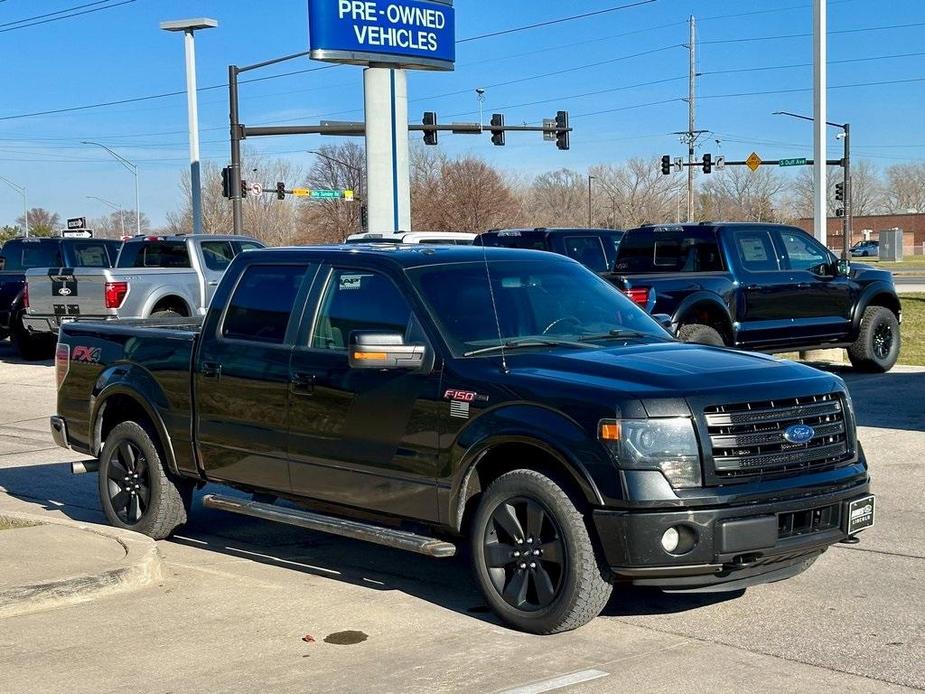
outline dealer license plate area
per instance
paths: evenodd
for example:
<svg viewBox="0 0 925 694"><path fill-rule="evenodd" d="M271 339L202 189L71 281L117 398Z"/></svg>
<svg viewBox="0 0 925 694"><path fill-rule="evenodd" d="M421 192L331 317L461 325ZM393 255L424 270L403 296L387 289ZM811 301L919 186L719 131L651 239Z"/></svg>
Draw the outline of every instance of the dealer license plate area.
<svg viewBox="0 0 925 694"><path fill-rule="evenodd" d="M846 522L846 531L848 535L852 535L863 530L873 526L875 517L875 498L872 494L858 499L853 500L847 503Z"/></svg>

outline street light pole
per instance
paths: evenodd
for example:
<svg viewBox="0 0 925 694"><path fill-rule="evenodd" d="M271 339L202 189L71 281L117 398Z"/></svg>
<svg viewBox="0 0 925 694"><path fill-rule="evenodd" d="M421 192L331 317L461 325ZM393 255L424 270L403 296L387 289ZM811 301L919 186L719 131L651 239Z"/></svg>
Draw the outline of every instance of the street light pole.
<svg viewBox="0 0 925 694"><path fill-rule="evenodd" d="M826 246L827 228L827 146L825 134L825 124L827 113L827 0L814 0L814 48L813 52L814 78L814 190L815 197L814 206L814 235L822 244Z"/></svg>
<svg viewBox="0 0 925 694"><path fill-rule="evenodd" d="M103 203L116 211L120 213L120 219L121 235L125 237L124 214L124 209L112 202L97 196L86 195L87 199L93 199Z"/></svg>
<svg viewBox="0 0 925 694"><path fill-rule="evenodd" d="M24 236L29 238L29 223L26 190L25 186L20 186L5 178L0 175L0 180L19 193L23 197L24 220Z"/></svg>
<svg viewBox="0 0 925 694"><path fill-rule="evenodd" d="M202 195L197 91L195 48L194 33L198 30L218 27L217 20L206 18L161 22L160 28L167 31L184 31L186 79L187 85L188 119L190 159L192 222L194 235L202 233Z"/></svg>
<svg viewBox="0 0 925 694"><path fill-rule="evenodd" d="M121 156L108 147L100 143L91 141L82 141L82 144L92 145L97 146L105 150L121 163L127 169L133 173L135 181L135 197L136 219L136 235L141 235L140 216L140 202L139 193L138 166Z"/></svg>

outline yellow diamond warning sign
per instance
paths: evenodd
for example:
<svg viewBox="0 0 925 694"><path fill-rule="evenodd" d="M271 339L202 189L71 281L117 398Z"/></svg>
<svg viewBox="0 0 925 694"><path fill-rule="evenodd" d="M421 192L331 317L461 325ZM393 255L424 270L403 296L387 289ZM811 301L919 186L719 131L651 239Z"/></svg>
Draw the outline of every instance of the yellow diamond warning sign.
<svg viewBox="0 0 925 694"><path fill-rule="evenodd" d="M762 161L758 154L754 152L752 152L745 162L749 169L750 169L754 172L758 169L762 162Z"/></svg>

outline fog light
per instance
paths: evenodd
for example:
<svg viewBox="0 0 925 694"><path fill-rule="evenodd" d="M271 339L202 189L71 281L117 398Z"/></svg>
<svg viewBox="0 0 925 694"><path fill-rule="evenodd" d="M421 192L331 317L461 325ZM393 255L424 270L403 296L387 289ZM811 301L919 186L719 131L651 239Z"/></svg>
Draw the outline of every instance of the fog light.
<svg viewBox="0 0 925 694"><path fill-rule="evenodd" d="M662 546L666 552L673 553L678 548L680 541L680 535L678 529L675 527L671 527L665 531L661 539Z"/></svg>

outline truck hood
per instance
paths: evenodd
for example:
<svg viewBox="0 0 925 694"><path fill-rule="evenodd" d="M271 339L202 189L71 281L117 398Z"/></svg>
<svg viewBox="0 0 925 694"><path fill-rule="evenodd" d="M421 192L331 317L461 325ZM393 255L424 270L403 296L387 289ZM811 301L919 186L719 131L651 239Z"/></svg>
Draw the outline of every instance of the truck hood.
<svg viewBox="0 0 925 694"><path fill-rule="evenodd" d="M631 345L600 349L580 350L558 349L550 352L512 354L507 357L510 375L525 386L546 390L550 388L589 389L638 398L679 397L683 398L720 393L745 400L768 399L834 390L840 387L839 377L805 365L767 355L701 345L673 343Z"/></svg>

